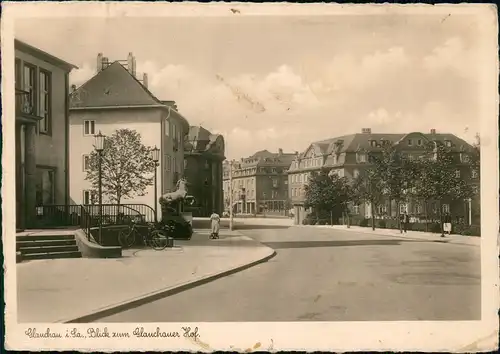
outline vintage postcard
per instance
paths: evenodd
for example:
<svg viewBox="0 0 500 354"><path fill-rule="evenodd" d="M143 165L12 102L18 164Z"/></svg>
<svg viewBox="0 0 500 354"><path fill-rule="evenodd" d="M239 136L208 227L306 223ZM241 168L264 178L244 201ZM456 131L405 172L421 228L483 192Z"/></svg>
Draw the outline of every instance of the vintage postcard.
<svg viewBox="0 0 500 354"><path fill-rule="evenodd" d="M498 30L496 5L385 5L101 2L7 2L2 8L2 196L7 348L16 350L165 351L413 351L475 352L498 349L499 267Z"/></svg>

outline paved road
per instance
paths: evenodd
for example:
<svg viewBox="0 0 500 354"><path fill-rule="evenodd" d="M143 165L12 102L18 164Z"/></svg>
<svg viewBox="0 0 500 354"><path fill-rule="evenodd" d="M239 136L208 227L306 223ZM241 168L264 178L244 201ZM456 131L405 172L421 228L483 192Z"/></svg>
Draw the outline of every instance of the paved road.
<svg viewBox="0 0 500 354"><path fill-rule="evenodd" d="M277 251L277 256L266 263L181 293L100 320L100 322L171 322L236 321L371 321L412 320L480 320L480 248L476 247L424 241L413 241L383 236L337 230L302 228L278 228L274 229L246 230L245 234L259 240Z"/></svg>

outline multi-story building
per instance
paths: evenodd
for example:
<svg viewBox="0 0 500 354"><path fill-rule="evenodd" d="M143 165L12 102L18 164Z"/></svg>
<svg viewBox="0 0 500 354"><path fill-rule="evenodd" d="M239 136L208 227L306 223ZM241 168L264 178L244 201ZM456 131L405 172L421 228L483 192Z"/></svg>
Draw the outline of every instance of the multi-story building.
<svg viewBox="0 0 500 354"><path fill-rule="evenodd" d="M16 107L15 130L16 198L16 228L36 227L37 210L40 205L69 205L69 154L68 113L69 73L75 66L39 49L15 39L15 85Z"/></svg>
<svg viewBox="0 0 500 354"><path fill-rule="evenodd" d="M439 141L452 149L456 154L457 174L471 180L475 188L479 188L479 171L470 169L469 161L472 146L465 141L452 134L445 134L437 133L433 128L429 133L413 132L405 134L394 134L372 133L370 128L365 128L361 133L342 136L312 143L303 153L297 155L291 165L288 173L290 198L294 213L295 223L300 224L310 211L304 208L305 192L305 187L312 172L325 168L336 174L350 178L356 178L362 170L370 166L369 154L380 152L387 145L393 145L410 158L416 158L424 154L427 143L433 141ZM458 201L444 201L443 209L450 212L456 216L462 216L466 219L479 219L479 213L467 210L472 208L479 210L479 200L473 200L472 205ZM421 216L424 212L424 207L419 201L399 204L399 213L406 211L412 215ZM375 211L377 217L392 216L398 215L398 207L393 203L386 202L379 205ZM367 204L350 206L353 218L371 218L371 207ZM432 202L426 209L426 214L438 214L438 203Z"/></svg>
<svg viewBox="0 0 500 354"><path fill-rule="evenodd" d="M135 58L130 52L126 61L110 61L100 53L97 57L97 68L95 76L78 88L74 87L71 95L70 118L70 134L72 142L70 152L72 162L70 172L71 189L70 194L74 204L91 204L95 202L90 183L85 180L89 155L93 149L94 135L100 132L105 135L112 135L117 129L124 128L135 130L140 134L142 143L147 146L159 148L161 157L159 163L157 192L159 196L174 189L177 181L183 174L184 164L184 152L183 145L184 137L189 131L189 123L177 110L173 101L161 101L148 90L148 82L146 73L139 81L135 66ZM147 204L152 207L158 204L158 200L154 200L154 186L148 186L143 196L138 196L131 200L125 200L121 203Z"/></svg>
<svg viewBox="0 0 500 354"><path fill-rule="evenodd" d="M283 153L282 149L279 149L278 153L272 153L266 150L262 150L247 158L243 158L239 161L232 161L232 188L229 182L229 173L231 162L225 162L224 167L224 200L226 208L229 208L229 196L232 189L233 195L233 211L237 213L248 214L285 215L288 208L288 185L287 171L291 162L295 158L295 153Z"/></svg>
<svg viewBox="0 0 500 354"><path fill-rule="evenodd" d="M189 195L194 196L196 201L192 208L185 206L184 211L193 211L193 216L199 216L206 217L211 215L214 211L221 215L223 210L223 180L222 163L225 159L224 152L224 139L222 135L218 134L213 134L201 126L191 126L184 143L184 174L187 180L188 184Z"/></svg>

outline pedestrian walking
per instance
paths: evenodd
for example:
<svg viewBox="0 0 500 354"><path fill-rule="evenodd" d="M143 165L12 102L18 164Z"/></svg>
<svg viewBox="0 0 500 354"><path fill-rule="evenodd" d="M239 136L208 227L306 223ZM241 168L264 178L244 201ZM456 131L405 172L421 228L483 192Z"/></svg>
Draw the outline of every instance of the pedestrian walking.
<svg viewBox="0 0 500 354"><path fill-rule="evenodd" d="M211 231L210 238L213 239L218 239L219 237L220 221L220 217L215 211L211 214L210 218L211 222Z"/></svg>
<svg viewBox="0 0 500 354"><path fill-rule="evenodd" d="M410 219L409 216L406 211L405 211L401 218L402 225L404 233L407 233L408 228Z"/></svg>
<svg viewBox="0 0 500 354"><path fill-rule="evenodd" d="M443 217L443 234L440 236L444 237L444 234L447 233L449 234L447 235L451 235L452 227L452 223L451 216L449 212L446 212L444 216Z"/></svg>

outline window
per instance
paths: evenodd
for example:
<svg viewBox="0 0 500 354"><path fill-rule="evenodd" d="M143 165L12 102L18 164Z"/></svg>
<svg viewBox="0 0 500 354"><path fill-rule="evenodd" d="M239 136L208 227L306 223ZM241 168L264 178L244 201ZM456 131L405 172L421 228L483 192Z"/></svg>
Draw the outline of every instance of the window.
<svg viewBox="0 0 500 354"><path fill-rule="evenodd" d="M353 205L351 209L352 214L356 215L359 214L359 205Z"/></svg>
<svg viewBox="0 0 500 354"><path fill-rule="evenodd" d="M423 209L421 204L416 204L415 206L415 210L416 214L420 214L422 213L422 209Z"/></svg>
<svg viewBox="0 0 500 354"><path fill-rule="evenodd" d="M357 162L361 163L365 163L366 161L366 154L364 153L358 153L357 156Z"/></svg>
<svg viewBox="0 0 500 354"><path fill-rule="evenodd" d="M95 204L96 202L95 194L94 191L90 190L84 190L83 193L83 204L86 205Z"/></svg>
<svg viewBox="0 0 500 354"><path fill-rule="evenodd" d="M387 211L387 206L385 205L379 205L378 208L378 214L381 215L385 214Z"/></svg>
<svg viewBox="0 0 500 354"><path fill-rule="evenodd" d="M478 171L475 169L473 169L471 173L471 177L474 179L478 178Z"/></svg>
<svg viewBox="0 0 500 354"><path fill-rule="evenodd" d="M279 187L278 186L278 180L277 179L273 179L272 182L273 188Z"/></svg>
<svg viewBox="0 0 500 354"><path fill-rule="evenodd" d="M275 173L276 173L276 168L272 168L272 172Z"/></svg>
<svg viewBox="0 0 500 354"><path fill-rule="evenodd" d="M28 112L36 114L35 110L36 104L36 68L28 64L25 64L24 69L24 91L28 92L28 97L27 104L29 105Z"/></svg>
<svg viewBox="0 0 500 354"><path fill-rule="evenodd" d="M472 187L472 191L474 195L480 194L479 193L479 186L477 185L473 185Z"/></svg>
<svg viewBox="0 0 500 354"><path fill-rule="evenodd" d="M412 139L408 139L408 146L413 146L413 143Z"/></svg>
<svg viewBox="0 0 500 354"><path fill-rule="evenodd" d="M184 169L186 169L188 164L188 163L187 159L184 159Z"/></svg>
<svg viewBox="0 0 500 354"><path fill-rule="evenodd" d="M458 170L455 170L455 176L456 178L460 178L460 170L456 169Z"/></svg>
<svg viewBox="0 0 500 354"><path fill-rule="evenodd" d="M164 162L165 168L166 171L171 171L172 167L171 166L171 157L168 155L164 155L165 163Z"/></svg>
<svg viewBox="0 0 500 354"><path fill-rule="evenodd" d="M176 125L174 124L172 124L172 137L174 140L175 141L177 137L177 132Z"/></svg>
<svg viewBox="0 0 500 354"><path fill-rule="evenodd" d="M37 206L55 204L55 169L47 167L36 167L36 202Z"/></svg>
<svg viewBox="0 0 500 354"><path fill-rule="evenodd" d="M449 213L450 211L450 205L448 204L443 204L442 207L443 212L445 213Z"/></svg>
<svg viewBox="0 0 500 354"><path fill-rule="evenodd" d="M417 142L417 146L422 146L422 139L418 139Z"/></svg>
<svg viewBox="0 0 500 354"><path fill-rule="evenodd" d="M467 163L470 162L470 158L469 155L465 154L461 154L461 159L463 163Z"/></svg>
<svg viewBox="0 0 500 354"><path fill-rule="evenodd" d="M356 178L358 178L360 173L358 169L354 169L353 173L353 177Z"/></svg>
<svg viewBox="0 0 500 354"><path fill-rule="evenodd" d="M445 143L446 148L447 147L451 147L452 145L451 141L450 140L446 140L444 141Z"/></svg>
<svg viewBox="0 0 500 354"><path fill-rule="evenodd" d="M205 160L204 167L205 169L209 169L210 165L208 161L209 160Z"/></svg>
<svg viewBox="0 0 500 354"><path fill-rule="evenodd" d="M84 135L87 136L92 135L92 136L96 134L95 131L95 120L84 120Z"/></svg>
<svg viewBox="0 0 500 354"><path fill-rule="evenodd" d="M288 185L288 180L285 180L284 183L286 185Z"/></svg>
<svg viewBox="0 0 500 354"><path fill-rule="evenodd" d="M403 214L408 211L407 204L405 203L401 203L399 206L399 210L400 214Z"/></svg>
<svg viewBox="0 0 500 354"><path fill-rule="evenodd" d="M83 170L84 172L89 170L90 168L90 160L91 156L89 155L83 155Z"/></svg>
<svg viewBox="0 0 500 354"><path fill-rule="evenodd" d="M40 70L39 79L39 116L43 118L39 121L39 129L40 133L50 134L51 122L51 75L49 72Z"/></svg>
<svg viewBox="0 0 500 354"><path fill-rule="evenodd" d="M172 160L172 169L175 174L177 171L176 157L173 157Z"/></svg>

